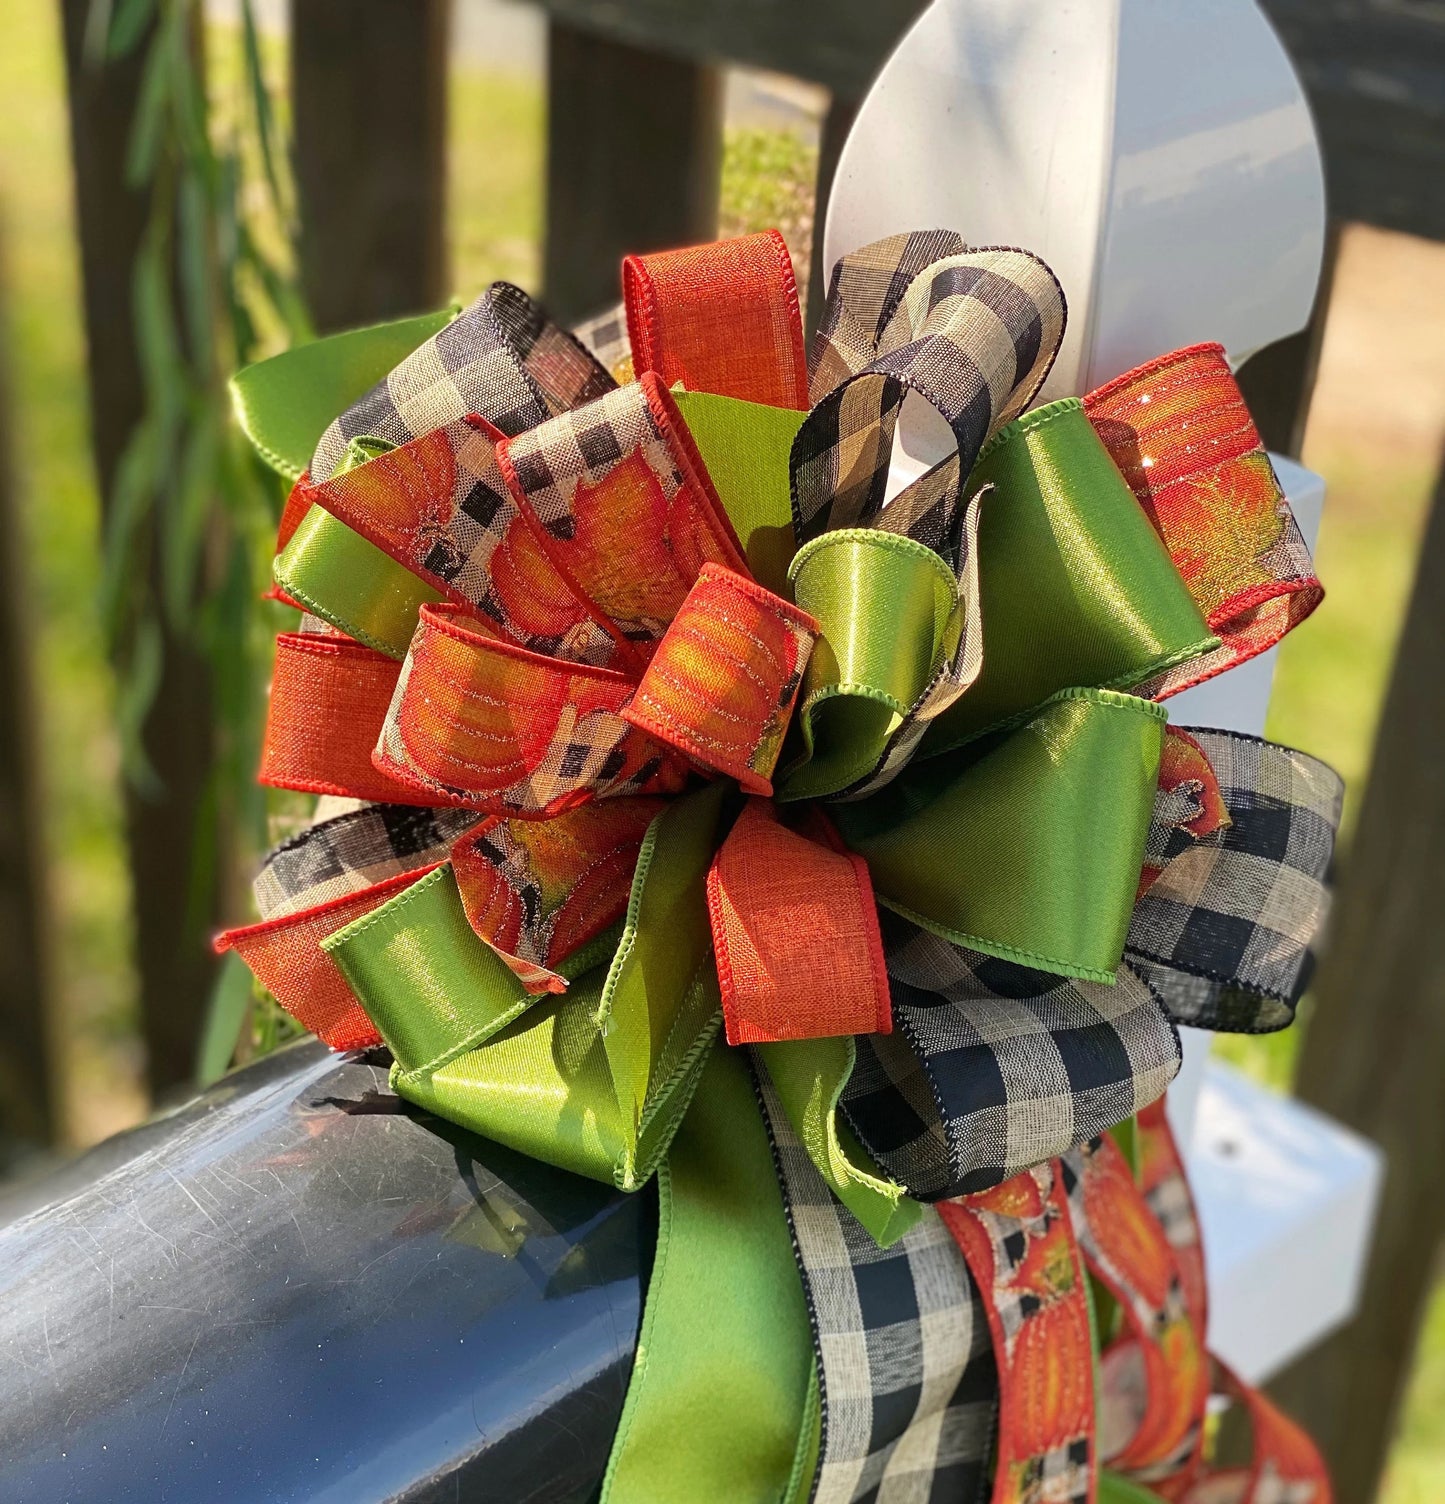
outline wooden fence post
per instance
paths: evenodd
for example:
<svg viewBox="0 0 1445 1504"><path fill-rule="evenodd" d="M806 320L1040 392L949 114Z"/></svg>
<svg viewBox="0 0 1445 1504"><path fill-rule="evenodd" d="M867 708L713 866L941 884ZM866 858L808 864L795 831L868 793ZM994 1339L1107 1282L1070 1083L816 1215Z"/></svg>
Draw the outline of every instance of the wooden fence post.
<svg viewBox="0 0 1445 1504"><path fill-rule="evenodd" d="M439 307L448 293L445 220L447 56L451 0L291 0L291 42L295 164L300 212L302 281L312 316L320 332Z"/></svg>
<svg viewBox="0 0 1445 1504"><path fill-rule="evenodd" d="M711 66L672 58L585 33L555 19L549 24L546 219L543 285L548 311L566 325L605 309L620 298L619 262L625 254L706 241L716 235L721 171L722 91L720 72Z"/></svg>
<svg viewBox="0 0 1445 1504"><path fill-rule="evenodd" d="M5 708L0 717L0 952L6 973L0 987L0 1035L8 1042L0 1055L0 1175L14 1158L52 1143L59 1136L58 1083L53 1051L50 955L51 929L35 736L35 703L30 655L32 645L22 547L22 528L16 507L11 445L9 371L0 361L0 704Z"/></svg>
<svg viewBox="0 0 1445 1504"><path fill-rule="evenodd" d="M824 265L823 244L827 210L840 157L858 110L859 100L834 96L824 116L820 133L809 278L806 303L805 330L809 346L819 323L828 290L828 278L832 268Z"/></svg>
<svg viewBox="0 0 1445 1504"><path fill-rule="evenodd" d="M1378 1143L1387 1155L1384 1190L1360 1307L1351 1324L1280 1377L1274 1392L1318 1437L1334 1472L1337 1504L1371 1504L1377 1495L1445 1232L1445 875L1445 595L1445 476L1437 485L1355 834L1346 857L1330 947L1322 963L1297 1075L1296 1094Z"/></svg>
<svg viewBox="0 0 1445 1504"><path fill-rule="evenodd" d="M216 848L209 786L214 760L211 669L193 634L162 629L162 673L142 731L143 744L159 781L160 793L148 798L129 785L123 795L135 929L135 952L149 1085L156 1094L187 1084L193 1077L198 1035L216 964L206 938L219 917L210 905L198 916L187 901L187 881L197 851ZM131 312L134 267L150 214L151 193L127 184L126 157L155 21L126 56L100 65L86 58L84 42L92 0L61 0L85 319L92 442L104 517L126 443L144 412L146 401ZM159 556L154 552L150 563L159 593ZM229 854L215 851L218 868Z"/></svg>

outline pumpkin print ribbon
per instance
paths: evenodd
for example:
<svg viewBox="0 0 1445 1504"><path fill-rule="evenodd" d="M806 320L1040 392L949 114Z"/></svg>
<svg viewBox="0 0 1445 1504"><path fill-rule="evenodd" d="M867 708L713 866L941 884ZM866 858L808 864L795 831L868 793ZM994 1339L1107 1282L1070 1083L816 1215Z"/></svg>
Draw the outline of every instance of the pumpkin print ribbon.
<svg viewBox="0 0 1445 1504"><path fill-rule="evenodd" d="M1160 1102L1141 1111L1121 1144L1106 1135L986 1192L947 1204L940 1210L985 1298L993 1339L999 1411L993 1504L1150 1504L1331 1504L1330 1484L1315 1445L1263 1396L1207 1354L1207 1301L1199 1225L1183 1165ZM1234 1465L1219 1460L1205 1418L1215 1396L1245 1413L1249 1446Z"/></svg>

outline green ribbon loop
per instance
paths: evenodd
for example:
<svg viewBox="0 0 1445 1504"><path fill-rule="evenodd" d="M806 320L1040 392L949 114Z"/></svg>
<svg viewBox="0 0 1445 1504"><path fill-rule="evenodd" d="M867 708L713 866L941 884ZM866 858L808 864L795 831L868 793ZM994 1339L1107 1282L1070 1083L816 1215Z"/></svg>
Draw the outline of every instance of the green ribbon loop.
<svg viewBox="0 0 1445 1504"><path fill-rule="evenodd" d="M1098 1482L1097 1504L1164 1504L1163 1497L1122 1475L1106 1469L1101 1469Z"/></svg>
<svg viewBox="0 0 1445 1504"><path fill-rule="evenodd" d="M878 1174L865 1150L838 1114L838 1103L856 1062L856 1045L852 1036L764 1044L755 1047L796 1134L827 1184L882 1247L891 1246L921 1219L922 1209L895 1180Z"/></svg>
<svg viewBox="0 0 1445 1504"><path fill-rule="evenodd" d="M722 1498L744 1504L790 1504L807 1496L816 1463L818 1395L809 1318L769 1144L744 1058L736 1051L718 1050L709 1057L696 1097L659 1173L659 1230L636 1359L602 1491L602 1504L713 1504Z"/></svg>
<svg viewBox="0 0 1445 1504"><path fill-rule="evenodd" d="M692 1088L677 1091L682 1082L693 1082L720 1025L720 1001L705 894L707 872L716 847L728 785L719 781L671 804L649 825L638 859L622 934L595 1012L614 1085L617 1108L642 1163L653 1163L671 1137Z"/></svg>
<svg viewBox="0 0 1445 1504"><path fill-rule="evenodd" d="M841 529L822 534L800 549L788 573L796 603L818 621L821 629L808 663L798 715L805 752L779 796L786 800L827 797L870 773L941 662L956 649L962 625L962 608L956 577L933 549L910 538L873 529Z"/></svg>
<svg viewBox="0 0 1445 1504"><path fill-rule="evenodd" d="M1103 983L1112 982L1120 961L1143 861L1167 718L1162 706L1108 690L1072 689L1059 694L1017 730L980 744L968 758L939 758L915 765L867 802L834 804L830 810L847 845L866 858L879 902L954 943L1039 969Z"/></svg>
<svg viewBox="0 0 1445 1504"><path fill-rule="evenodd" d="M665 1154L691 1098L721 1023L720 1004L704 901L706 870L717 841L726 785L716 783L671 804L649 827L620 941L602 937L560 968L572 981L566 994L534 998L469 927L450 869L445 865L322 943L396 1055L392 1087L409 1100L532 1157L630 1191L646 1183Z"/></svg>
<svg viewBox="0 0 1445 1504"><path fill-rule="evenodd" d="M365 998L369 1014L403 1072L426 1074L492 1038L537 1002L492 948L480 941L467 918L450 863L443 864L384 904L321 942L359 997ZM616 928L569 955L557 970L573 981L607 961L616 949Z"/></svg>
<svg viewBox="0 0 1445 1504"><path fill-rule="evenodd" d="M444 597L372 543L317 506L311 506L273 566L276 585L311 612L362 643L397 660L405 659L422 604L440 602Z"/></svg>
<svg viewBox="0 0 1445 1504"><path fill-rule="evenodd" d="M1201 655L1218 645L1163 544L1094 430L1078 399L1068 398L1029 413L1001 431L984 449L967 483L970 493L993 486L982 505L978 546L984 657L979 679L931 727L923 743L924 756L957 747L980 733L1017 720L1061 690L1075 686L1123 688L1142 683L1167 668Z"/></svg>
<svg viewBox="0 0 1445 1504"><path fill-rule="evenodd" d="M240 425L264 461L293 483L306 472L319 439L339 413L344 412L411 353L449 323L458 309L450 309L343 333L312 341L241 370L230 381L233 405Z"/></svg>
<svg viewBox="0 0 1445 1504"><path fill-rule="evenodd" d="M724 508L739 537L751 571L762 586L782 596L787 594L788 567L794 548L789 472L792 443L807 414L719 395L678 390L673 394Z"/></svg>

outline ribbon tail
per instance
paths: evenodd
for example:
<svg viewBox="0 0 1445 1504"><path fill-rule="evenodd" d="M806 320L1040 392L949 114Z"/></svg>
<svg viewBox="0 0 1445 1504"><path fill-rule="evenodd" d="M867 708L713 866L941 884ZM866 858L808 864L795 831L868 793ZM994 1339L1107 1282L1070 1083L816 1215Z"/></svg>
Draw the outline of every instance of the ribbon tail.
<svg viewBox="0 0 1445 1504"><path fill-rule="evenodd" d="M712 1504L721 1499L778 1500L791 1497L790 1480L807 1468L807 1453L817 1421L817 1395L809 1319L768 1141L743 1057L731 1051L713 1051L702 1074L696 1096L659 1172L659 1226L636 1360L603 1485L602 1504Z"/></svg>

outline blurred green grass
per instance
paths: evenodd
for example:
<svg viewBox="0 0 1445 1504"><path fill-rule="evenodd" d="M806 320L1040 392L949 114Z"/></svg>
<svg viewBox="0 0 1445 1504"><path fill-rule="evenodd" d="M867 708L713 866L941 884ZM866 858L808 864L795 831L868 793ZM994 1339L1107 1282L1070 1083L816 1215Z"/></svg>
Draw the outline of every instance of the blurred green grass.
<svg viewBox="0 0 1445 1504"><path fill-rule="evenodd" d="M58 914L59 1032L67 1044L67 1107L73 1138L89 1142L140 1114L126 874L122 857L112 679L105 662L96 604L99 577L99 510L87 447L83 348L57 8L25 0L0 0L7 102L0 111L0 231L6 296L3 334L12 377L15 470L30 568L25 583L35 624L46 832ZM1432 468L1428 457L1382 458L1356 435L1312 434L1306 460L1330 480L1330 499L1317 560L1330 595L1314 619L1283 646L1269 734L1326 758L1349 779L1351 816L1362 785L1389 663L1408 589ZM544 103L532 78L459 69L453 75L450 135L451 245L454 287L467 299L495 276L535 286L539 264ZM724 167L724 231L778 224L804 260L815 154L810 143L783 131L730 130ZM1428 1504L1445 1497L1445 1296L1432 1307L1409 1405L1392 1463L1385 1504ZM1256 1077L1287 1089L1299 1038L1295 1030L1272 1038L1224 1040L1220 1052ZM225 94L236 78L236 35L216 29L211 55L215 91Z"/></svg>
<svg viewBox="0 0 1445 1504"><path fill-rule="evenodd" d="M45 827L59 925L56 948L59 1029L71 1055L66 1105L75 1137L88 1140L132 1118L142 1103L134 1084L139 1063L128 941L127 878L122 856L117 744L112 728L114 684L105 660L96 603L100 580L99 511L89 452L77 248L74 235L58 7L3 0L5 105L0 111L0 244L4 270L4 333L13 403L11 463L21 502L22 535L30 564L24 584L34 622Z"/></svg>

